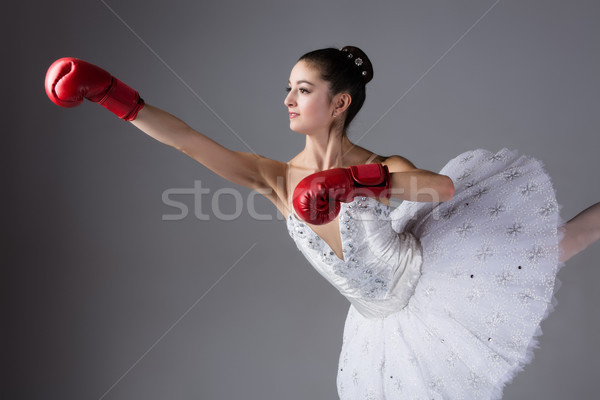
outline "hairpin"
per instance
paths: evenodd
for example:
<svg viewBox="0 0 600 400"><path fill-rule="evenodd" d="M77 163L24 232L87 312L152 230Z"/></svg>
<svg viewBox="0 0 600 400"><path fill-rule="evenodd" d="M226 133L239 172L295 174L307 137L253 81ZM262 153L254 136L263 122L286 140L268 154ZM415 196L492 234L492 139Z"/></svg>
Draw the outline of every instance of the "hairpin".
<svg viewBox="0 0 600 400"><path fill-rule="evenodd" d="M363 61L360 57L356 57L358 58L354 59L354 63L355 65L360 67L363 63ZM354 58L354 56L352 53L351 54L347 48L343 48L339 50L343 51L348 52L348 56L346 56L350 59ZM360 73L364 76L365 76L369 73L365 70L364 70Z"/></svg>

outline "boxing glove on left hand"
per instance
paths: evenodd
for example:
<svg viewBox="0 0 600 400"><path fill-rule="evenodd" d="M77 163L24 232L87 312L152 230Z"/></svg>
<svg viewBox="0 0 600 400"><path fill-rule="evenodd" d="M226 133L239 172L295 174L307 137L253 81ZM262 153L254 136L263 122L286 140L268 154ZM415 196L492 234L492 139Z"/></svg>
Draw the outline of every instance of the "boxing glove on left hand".
<svg viewBox="0 0 600 400"><path fill-rule="evenodd" d="M145 104L139 93L99 67L79 59L67 57L56 60L49 68L46 75L45 87L48 97L56 104L63 107L74 107L80 105L84 98L100 104L119 117L125 120L130 121L135 119L139 111Z"/></svg>

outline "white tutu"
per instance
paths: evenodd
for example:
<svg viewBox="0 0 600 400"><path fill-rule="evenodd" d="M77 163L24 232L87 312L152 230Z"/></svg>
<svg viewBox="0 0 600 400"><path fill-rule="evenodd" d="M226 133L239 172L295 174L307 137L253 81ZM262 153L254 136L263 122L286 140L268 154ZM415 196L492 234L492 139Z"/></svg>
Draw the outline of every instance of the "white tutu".
<svg viewBox="0 0 600 400"><path fill-rule="evenodd" d="M400 254L416 250L404 240L392 242L388 235L372 235L374 222L346 222L346 228L340 227L345 261L332 256L329 247L293 215L288 221L289 232L309 261L352 302L346 321L338 373L338 391L341 399L495 399L501 397L503 387L531 360L540 330L540 322L550 313L559 261L559 209L551 182L540 162L504 149L495 154L482 150L467 152L450 161L440 172L451 177L455 185L455 195L451 201L439 204L404 202L394 211L372 199L361 199L343 207L341 221L365 220L364 214L370 212L376 218L379 231L383 220L393 231L419 239L423 259L417 254L406 263L406 257L398 256L407 265L392 271L389 254L382 261L380 249L393 249ZM398 305L397 299L403 297L399 290L406 294L407 304ZM403 281L398 272L413 277Z"/></svg>

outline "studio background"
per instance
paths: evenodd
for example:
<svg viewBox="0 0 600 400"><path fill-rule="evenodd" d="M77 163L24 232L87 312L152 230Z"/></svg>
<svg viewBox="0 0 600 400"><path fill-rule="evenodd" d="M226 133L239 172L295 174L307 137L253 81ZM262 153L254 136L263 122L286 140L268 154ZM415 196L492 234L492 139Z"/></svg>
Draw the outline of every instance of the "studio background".
<svg viewBox="0 0 600 400"><path fill-rule="evenodd" d="M351 127L350 138L380 155L402 154L421 168L437 171L450 159L467 150L511 148L543 160L553 180L565 220L600 199L598 160L600 109L599 3L591 0L559 1L281 1L51 1L5 3L2 17L3 76L1 169L2 181L1 396L8 399L334 399L337 362L348 302L304 260L287 233L285 224L268 201L257 196L255 209L271 220L258 220L245 211L232 221L196 219L192 195L173 196L190 207L187 218L164 221L163 216L180 212L162 201L165 190L193 188L197 180L214 194L218 189L237 188L245 201L250 191L227 182L183 154L153 140L97 105L87 102L76 109L59 108L47 99L43 86L46 69L58 57L73 56L97 64L140 92L148 103L167 110L225 146L286 161L303 149L303 137L289 130L287 111L283 104L289 73L300 54L322 47L359 46L371 57L375 71L364 107ZM600 323L599 244L572 259L559 275L562 282L556 310L542 325L544 333L534 361L506 389L504 399L591 399L597 391ZM220 209L225 214L235 213L234 197L222 195ZM211 214L210 194L201 203L203 213Z"/></svg>

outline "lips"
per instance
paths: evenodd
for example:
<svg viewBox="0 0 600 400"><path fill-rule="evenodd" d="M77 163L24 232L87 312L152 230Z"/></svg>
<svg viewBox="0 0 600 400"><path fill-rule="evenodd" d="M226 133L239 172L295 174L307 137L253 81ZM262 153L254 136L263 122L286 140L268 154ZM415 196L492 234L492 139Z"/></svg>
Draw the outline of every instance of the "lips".
<svg viewBox="0 0 600 400"><path fill-rule="evenodd" d="M300 115L298 113L290 112L289 113L289 118L292 119L296 118L296 117Z"/></svg>

